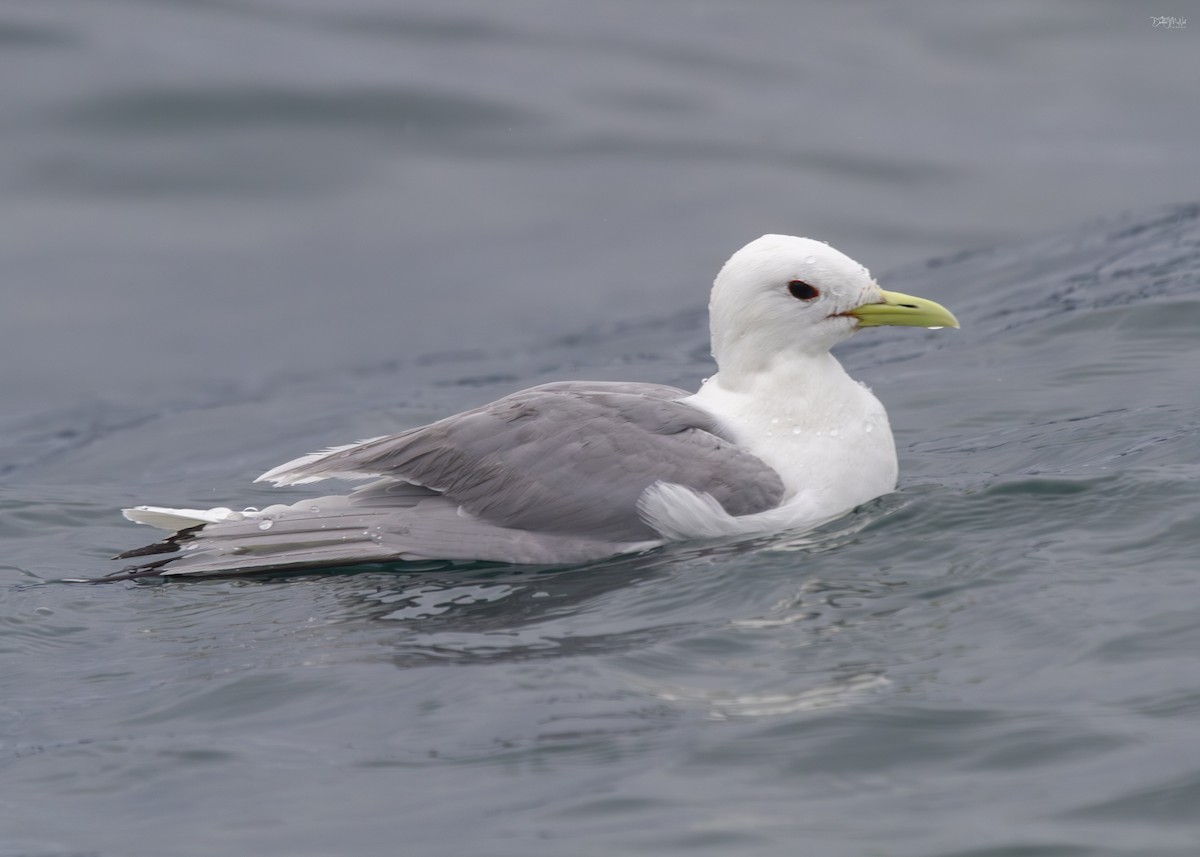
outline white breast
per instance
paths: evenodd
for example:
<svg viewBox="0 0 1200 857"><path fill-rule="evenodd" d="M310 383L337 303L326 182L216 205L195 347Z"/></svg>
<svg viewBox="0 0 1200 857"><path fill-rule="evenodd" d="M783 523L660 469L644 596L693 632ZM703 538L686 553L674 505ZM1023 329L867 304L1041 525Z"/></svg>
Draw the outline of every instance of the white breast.
<svg viewBox="0 0 1200 857"><path fill-rule="evenodd" d="M723 387L718 376L708 380L688 402L712 413L732 431L739 445L754 453L779 473L786 488L785 504L793 518L828 520L894 489L898 470L894 442L885 409L868 388L850 378L831 356L830 365L823 365L818 380L809 372L799 378L789 371L766 372L738 391Z"/></svg>

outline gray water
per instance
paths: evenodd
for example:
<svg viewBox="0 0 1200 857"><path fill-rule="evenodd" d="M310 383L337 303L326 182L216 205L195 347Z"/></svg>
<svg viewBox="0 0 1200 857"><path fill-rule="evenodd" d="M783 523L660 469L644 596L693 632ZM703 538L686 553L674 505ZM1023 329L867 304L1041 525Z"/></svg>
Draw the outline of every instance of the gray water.
<svg viewBox="0 0 1200 857"><path fill-rule="evenodd" d="M918 857L1132 857L1200 854L1200 616L1195 609L1200 533L1200 209L1196 29L1152 27L1150 15L1187 17L1187 4L1148 10L1130 4L457 3L273 0L9 0L0 9L0 402L0 855L513 855L714 854ZM73 586L53 579L111 571L107 557L146 540L114 511L125 504L259 505L305 492L249 485L254 474L312 448L406 428L544 380L605 377L693 385L709 372L704 312L707 282L733 248L767 230L820 236L870 265L886 287L944 301L963 321L962 331L864 331L839 354L889 407L901 456L902 488L816 534L661 552L576 568L379 569L258 579Z"/></svg>

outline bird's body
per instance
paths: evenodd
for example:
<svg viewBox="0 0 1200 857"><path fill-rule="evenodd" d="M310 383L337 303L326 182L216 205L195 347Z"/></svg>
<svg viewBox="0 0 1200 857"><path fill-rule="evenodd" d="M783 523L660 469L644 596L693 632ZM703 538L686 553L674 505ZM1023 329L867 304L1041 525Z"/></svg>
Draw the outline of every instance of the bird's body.
<svg viewBox="0 0 1200 857"><path fill-rule="evenodd" d="M287 486L333 478L373 480L347 495L332 495L259 510L184 510L145 506L125 510L126 518L176 532L161 542L120 556L151 558L112 577L221 574L426 559L475 560L536 564L580 562L652 548L669 541L764 533L816 526L895 488L896 454L886 412L871 390L850 378L828 349L862 325L901 324L930 327L957 326L952 314L934 303L879 290L865 268L819 241L766 235L734 254L715 281L710 304L714 356L720 369L694 393L654 384L564 382L536 387L423 427L298 458L265 473L259 480Z"/></svg>

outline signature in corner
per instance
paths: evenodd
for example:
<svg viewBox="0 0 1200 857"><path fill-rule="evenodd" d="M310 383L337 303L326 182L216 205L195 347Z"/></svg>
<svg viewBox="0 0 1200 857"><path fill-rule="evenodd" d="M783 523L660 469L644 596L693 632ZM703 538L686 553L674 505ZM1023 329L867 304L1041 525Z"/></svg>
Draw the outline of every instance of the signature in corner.
<svg viewBox="0 0 1200 857"><path fill-rule="evenodd" d="M1187 23L1186 18L1171 17L1163 16L1151 16L1152 27L1161 27L1169 29L1179 29L1186 28Z"/></svg>

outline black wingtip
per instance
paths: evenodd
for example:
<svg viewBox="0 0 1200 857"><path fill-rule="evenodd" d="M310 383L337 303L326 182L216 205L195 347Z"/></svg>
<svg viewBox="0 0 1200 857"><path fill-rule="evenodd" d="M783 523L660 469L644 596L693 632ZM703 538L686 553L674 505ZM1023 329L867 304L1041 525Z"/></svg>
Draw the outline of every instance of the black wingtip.
<svg viewBox="0 0 1200 857"><path fill-rule="evenodd" d="M181 543L192 538L205 524L201 523L178 531L172 535L161 541L120 553L111 558L115 560L127 559L166 553L173 553L178 551Z"/></svg>
<svg viewBox="0 0 1200 857"><path fill-rule="evenodd" d="M141 565L129 566L115 572L95 578L67 578L58 582L86 584L101 584L148 578L157 578L162 576L162 568L177 558L172 556L153 562Z"/></svg>
<svg viewBox="0 0 1200 857"><path fill-rule="evenodd" d="M192 539L205 524L201 523L178 531L160 541L117 554L111 559L122 560L166 554L172 555L155 561L126 567L116 572L94 578L83 578L71 581L86 583L106 583L160 576L162 567L177 559L181 544Z"/></svg>

